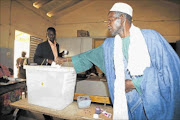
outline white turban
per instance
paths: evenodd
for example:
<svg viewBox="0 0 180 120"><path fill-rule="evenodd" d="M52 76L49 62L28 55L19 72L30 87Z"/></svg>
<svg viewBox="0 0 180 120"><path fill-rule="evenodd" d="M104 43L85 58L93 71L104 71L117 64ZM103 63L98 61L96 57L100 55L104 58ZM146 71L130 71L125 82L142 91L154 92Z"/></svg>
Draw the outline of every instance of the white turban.
<svg viewBox="0 0 180 120"><path fill-rule="evenodd" d="M125 3L119 2L117 4L116 2L110 10L111 11L117 11L125 13L131 16L132 18L132 14L133 10L131 6Z"/></svg>

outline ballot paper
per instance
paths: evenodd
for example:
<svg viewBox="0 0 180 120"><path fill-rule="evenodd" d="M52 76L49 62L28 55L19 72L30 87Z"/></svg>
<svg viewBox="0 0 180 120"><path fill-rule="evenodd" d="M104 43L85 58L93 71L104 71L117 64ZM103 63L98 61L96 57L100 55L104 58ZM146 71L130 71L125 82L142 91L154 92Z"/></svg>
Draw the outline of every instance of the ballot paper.
<svg viewBox="0 0 180 120"><path fill-rule="evenodd" d="M57 64L53 61L51 65L51 67L61 68L60 67L62 66L58 64Z"/></svg>

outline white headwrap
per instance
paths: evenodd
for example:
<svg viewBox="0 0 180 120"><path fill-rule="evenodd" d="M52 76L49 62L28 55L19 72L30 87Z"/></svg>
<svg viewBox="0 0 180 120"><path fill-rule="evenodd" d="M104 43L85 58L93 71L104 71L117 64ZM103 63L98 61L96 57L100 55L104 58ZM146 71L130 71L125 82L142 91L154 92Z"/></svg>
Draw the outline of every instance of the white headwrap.
<svg viewBox="0 0 180 120"><path fill-rule="evenodd" d="M113 115L113 119L129 119L128 114L128 110L126 97L125 92L125 82L124 67L123 58L122 45L122 41L120 36L118 35L115 36L114 47L114 59L115 71L116 79L114 83L114 96ZM139 75L143 75L145 68L150 66L150 57L147 48L147 44L146 46L145 40L139 28L134 26L132 23L130 30L130 42L128 54L128 59L129 57L128 64L128 70L129 70L131 75L134 76ZM119 11L130 15L131 17L132 15L132 7L125 3L115 3L113 7L112 7L110 11Z"/></svg>

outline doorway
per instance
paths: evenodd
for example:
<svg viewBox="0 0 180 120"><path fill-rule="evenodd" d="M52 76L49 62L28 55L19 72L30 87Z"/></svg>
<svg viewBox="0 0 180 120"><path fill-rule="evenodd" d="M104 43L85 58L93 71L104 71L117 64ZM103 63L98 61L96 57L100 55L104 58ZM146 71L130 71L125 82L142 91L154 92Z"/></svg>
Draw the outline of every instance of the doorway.
<svg viewBox="0 0 180 120"><path fill-rule="evenodd" d="M14 78L17 78L18 68L17 70L16 64L16 60L20 57L21 57L22 50L23 51L27 52L26 53L26 57L29 57L30 43L30 35L26 33L16 30L15 29L15 34L14 49Z"/></svg>

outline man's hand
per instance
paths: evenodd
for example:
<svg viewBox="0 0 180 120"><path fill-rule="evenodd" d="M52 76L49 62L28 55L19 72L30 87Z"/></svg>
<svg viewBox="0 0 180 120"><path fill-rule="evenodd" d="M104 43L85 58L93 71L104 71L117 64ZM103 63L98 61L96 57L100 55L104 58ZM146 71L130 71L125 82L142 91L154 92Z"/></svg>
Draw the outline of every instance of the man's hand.
<svg viewBox="0 0 180 120"><path fill-rule="evenodd" d="M125 92L128 92L134 89L135 89L135 85L134 87L132 80L125 80Z"/></svg>
<svg viewBox="0 0 180 120"><path fill-rule="evenodd" d="M61 65L63 62L67 62L65 60L65 58L61 58L59 57L55 59L56 64L57 64Z"/></svg>
<svg viewBox="0 0 180 120"><path fill-rule="evenodd" d="M51 64L52 64L53 60L48 59L48 63Z"/></svg>

